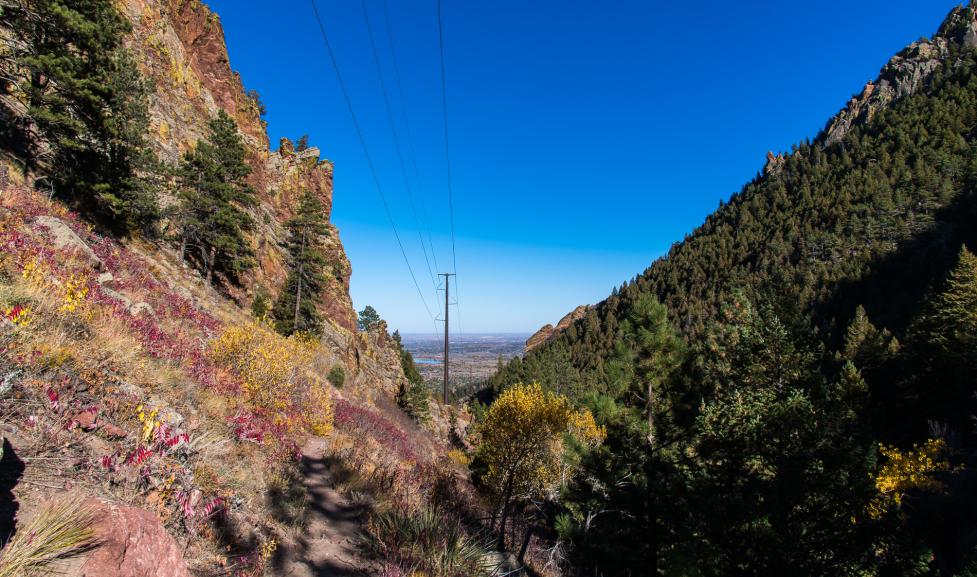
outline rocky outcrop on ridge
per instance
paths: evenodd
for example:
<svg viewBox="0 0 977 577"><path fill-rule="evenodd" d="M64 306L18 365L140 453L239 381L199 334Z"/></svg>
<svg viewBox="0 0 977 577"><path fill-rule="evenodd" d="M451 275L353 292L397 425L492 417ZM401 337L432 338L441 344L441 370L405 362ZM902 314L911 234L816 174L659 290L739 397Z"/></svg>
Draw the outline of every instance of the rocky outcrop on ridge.
<svg viewBox="0 0 977 577"><path fill-rule="evenodd" d="M544 326L527 340L524 353L527 353L544 343L548 342L557 334L570 326L579 319L583 318L586 312L590 309L590 305L580 305L561 319L554 328L550 323Z"/></svg>
<svg viewBox="0 0 977 577"><path fill-rule="evenodd" d="M893 102L918 90L939 66L948 61L962 48L971 48L977 46L977 16L972 5L958 7L952 10L932 39L922 39L911 44L890 59L880 72L878 78L867 83L859 95L853 97L841 111L830 121L820 137L824 146L830 146L841 141L852 127L870 121L875 114Z"/></svg>

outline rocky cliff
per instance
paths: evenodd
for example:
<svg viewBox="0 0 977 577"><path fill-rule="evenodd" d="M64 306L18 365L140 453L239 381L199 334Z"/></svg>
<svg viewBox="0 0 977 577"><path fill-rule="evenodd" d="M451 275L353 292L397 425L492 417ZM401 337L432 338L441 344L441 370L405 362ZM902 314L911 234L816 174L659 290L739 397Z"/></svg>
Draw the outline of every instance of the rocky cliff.
<svg viewBox="0 0 977 577"><path fill-rule="evenodd" d="M586 312L590 309L590 305L580 305L561 319L554 328L551 324L545 325L540 329L526 341L525 349L525 353L529 352L552 339L553 336L564 330L579 319L583 318Z"/></svg>
<svg viewBox="0 0 977 577"><path fill-rule="evenodd" d="M876 79L868 82L860 93L849 100L845 108L829 121L819 138L824 146L830 146L841 141L852 127L870 121L875 114L895 101L916 92L939 66L959 54L960 48L971 48L977 45L977 17L972 2L968 7L960 6L951 11L932 39L922 39L912 43L890 59L882 69Z"/></svg>
<svg viewBox="0 0 977 577"><path fill-rule="evenodd" d="M305 190L313 190L319 195L329 215L332 206L333 164L321 159L317 147L297 152L287 140L281 142L278 151L271 151L265 123L261 118L262 106L256 94L246 92L241 78L231 67L219 17L199 0L122 0L121 7L134 28L127 45L137 56L143 73L156 86L151 101L152 134L158 153L166 162L177 163L180 155L206 134L208 120L220 109L227 111L236 121L249 149L249 161L253 170L251 180L261 202L253 215L259 227L253 240L257 249L259 266L245 284L265 286L274 294L284 281L285 272L281 246L285 233L282 224L291 216L298 197ZM319 310L325 317L346 331L355 332L355 314L348 290L351 268L335 227L331 226L327 246L333 270Z"/></svg>

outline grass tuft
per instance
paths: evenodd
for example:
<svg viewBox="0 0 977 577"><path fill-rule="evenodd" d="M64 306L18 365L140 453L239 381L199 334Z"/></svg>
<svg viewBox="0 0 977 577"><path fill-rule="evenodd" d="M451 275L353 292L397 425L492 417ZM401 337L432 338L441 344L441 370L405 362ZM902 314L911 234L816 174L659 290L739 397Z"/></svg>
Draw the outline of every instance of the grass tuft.
<svg viewBox="0 0 977 577"><path fill-rule="evenodd" d="M370 530L374 546L384 559L396 561L400 566L413 567L433 577L487 577L492 571L487 561L492 551L483 541L468 536L461 525L446 518L429 508L422 508L414 513L394 510L378 513L372 516Z"/></svg>
<svg viewBox="0 0 977 577"><path fill-rule="evenodd" d="M85 504L81 496L70 496L43 507L37 516L25 527L21 528L0 552L0 577L21 577L34 574L50 574L51 566L55 562L84 553L97 545L94 528L95 514L91 507Z"/></svg>

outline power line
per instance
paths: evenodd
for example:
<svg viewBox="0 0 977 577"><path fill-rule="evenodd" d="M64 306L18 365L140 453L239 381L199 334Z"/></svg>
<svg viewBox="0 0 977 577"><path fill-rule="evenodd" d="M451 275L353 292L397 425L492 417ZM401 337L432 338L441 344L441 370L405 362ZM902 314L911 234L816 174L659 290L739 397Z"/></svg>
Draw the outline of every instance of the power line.
<svg viewBox="0 0 977 577"><path fill-rule="evenodd" d="M401 108L407 134L409 154L417 186L425 228L427 232L429 246L435 270L438 266L431 233L431 228L425 201L425 197L417 163L417 156L409 120L399 67L399 61L397 57L390 21L387 0L381 0L388 39L390 45L395 76L395 82L399 93Z"/></svg>
<svg viewBox="0 0 977 577"><path fill-rule="evenodd" d="M434 318L418 284L392 216L373 162L368 150L366 142L351 103L350 97L342 77L337 60L332 49L315 0L310 0L316 20L338 81L342 93L369 167L379 195L404 260L409 270L410 276L427 313L432 319Z"/></svg>
<svg viewBox="0 0 977 577"><path fill-rule="evenodd" d="M367 9L366 0L361 0L362 11L367 28L377 73L381 88L390 127L406 190L408 194L410 208L416 225L419 240L436 297L437 288L424 240L416 210L399 139L386 85L384 79L373 30Z"/></svg>
<svg viewBox="0 0 977 577"><path fill-rule="evenodd" d="M447 184L451 238L453 272L457 273L455 230L453 211L453 197L451 164L448 122L445 59L445 47L441 4L441 0L436 0L440 54L441 76L441 86L443 117L447 178ZM460 305L456 302L459 331L461 335ZM460 301L460 294L458 278L455 285L456 301Z"/></svg>

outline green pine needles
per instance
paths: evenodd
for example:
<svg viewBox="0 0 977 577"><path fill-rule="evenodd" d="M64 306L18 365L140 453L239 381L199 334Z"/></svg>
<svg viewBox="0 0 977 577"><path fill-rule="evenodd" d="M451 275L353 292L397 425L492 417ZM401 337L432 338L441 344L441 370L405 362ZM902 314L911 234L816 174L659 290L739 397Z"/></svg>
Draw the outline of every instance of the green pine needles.
<svg viewBox="0 0 977 577"><path fill-rule="evenodd" d="M160 168L146 138L149 122L147 85L121 43L130 26L111 0L26 0L4 4L2 29L12 38L6 45L9 55L0 66L9 82L6 94L23 105L24 113L8 107L3 115L12 120L3 128L3 145L22 159L27 177L115 232L154 234L159 215L156 186Z"/></svg>
<svg viewBox="0 0 977 577"><path fill-rule="evenodd" d="M316 307L321 298L327 279L326 273L329 265L324 249L324 241L330 233L324 206L320 198L311 190L306 190L301 197L295 216L285 224L289 234L286 246L289 264L289 270L286 280L273 309L277 330L286 336L296 332L317 332L323 320Z"/></svg>
<svg viewBox="0 0 977 577"><path fill-rule="evenodd" d="M254 229L255 223L248 210L254 207L257 202L253 189L246 181L252 170L246 162L246 149L235 122L225 111L220 110L217 116L209 122L209 135L184 155L179 171L180 196L182 203L176 216L182 226L181 254L201 270L208 283L212 282L214 273L222 273L233 282L238 281L242 273L254 266L254 251L246 234Z"/></svg>

